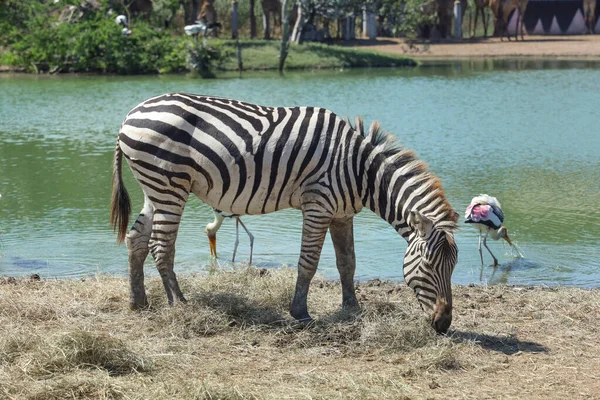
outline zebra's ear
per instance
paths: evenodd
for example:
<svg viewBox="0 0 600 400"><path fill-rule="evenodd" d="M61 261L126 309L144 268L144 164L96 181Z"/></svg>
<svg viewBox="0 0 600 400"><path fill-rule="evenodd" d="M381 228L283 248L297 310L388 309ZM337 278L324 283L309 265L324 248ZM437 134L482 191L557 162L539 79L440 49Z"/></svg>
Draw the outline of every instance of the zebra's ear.
<svg viewBox="0 0 600 400"><path fill-rule="evenodd" d="M418 235L422 237L427 237L431 232L433 228L433 222L428 218L417 211L410 211L407 221L408 225L412 228L417 231Z"/></svg>

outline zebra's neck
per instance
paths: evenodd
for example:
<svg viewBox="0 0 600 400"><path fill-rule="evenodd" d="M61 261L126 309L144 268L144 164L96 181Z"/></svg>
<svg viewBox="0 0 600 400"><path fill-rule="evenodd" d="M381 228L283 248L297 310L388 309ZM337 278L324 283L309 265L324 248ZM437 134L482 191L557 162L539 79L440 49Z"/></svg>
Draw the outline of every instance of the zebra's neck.
<svg viewBox="0 0 600 400"><path fill-rule="evenodd" d="M446 222L451 230L455 225L453 212L444 195L439 179L429 172L425 163L417 159L414 153L409 150L393 149L388 152L382 150L366 142L363 155L364 165L356 171L361 175L358 179L362 182L361 195L363 206L368 208L385 220L408 242L413 230L407 222L410 211L417 211L433 221L439 221L443 226Z"/></svg>

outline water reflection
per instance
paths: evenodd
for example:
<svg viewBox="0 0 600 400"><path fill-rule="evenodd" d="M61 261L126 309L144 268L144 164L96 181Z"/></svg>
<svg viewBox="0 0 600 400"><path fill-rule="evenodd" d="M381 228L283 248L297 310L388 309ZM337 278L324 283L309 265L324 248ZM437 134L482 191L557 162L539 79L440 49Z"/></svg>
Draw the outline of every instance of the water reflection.
<svg viewBox="0 0 600 400"><path fill-rule="evenodd" d="M468 59L448 61L426 60L419 66L418 71L428 75L453 76L468 76L473 73L486 72L522 71L531 70L549 70L596 69L600 68L600 60L546 58L538 59L536 58L500 58Z"/></svg>
<svg viewBox="0 0 600 400"><path fill-rule="evenodd" d="M43 276L80 276L92 272L127 273L126 248L114 246L115 237L108 225L112 157L117 132L126 113L142 100L161 93L179 91L228 96L268 105L322 105L343 116L362 115L367 122L376 119L430 165L431 169L441 177L450 202L461 215L472 197L483 192L500 198L512 239L521 246L526 258L516 260L500 242L488 243L502 264L495 272L487 266L480 270L476 231L463 225L455 237L460 250L454 283L484 282L518 284L560 283L587 286L600 286L600 209L596 206L600 193L600 135L596 135L598 92L588 83L600 81L600 65L597 61L552 64L549 60L483 60L421 66L417 68L311 73L286 73L285 77L248 74L242 79L198 80L183 76L149 77L62 77L0 76L0 274L25 275L39 269ZM407 245L388 224L366 210L355 218L357 279L381 278L402 279L402 258ZM244 221L255 236L254 260L259 266L296 265L300 246L301 214L293 209L269 215L244 217ZM176 269L183 273L209 269L211 263L204 226L213 220L212 210L194 198L186 208L177 244ZM235 223L227 220L218 234L220 265L229 265L235 237ZM337 277L333 248L328 237L318 272ZM125 181L131 194L134 213L142 206L141 191L126 168ZM238 253L241 260L248 260L249 242L242 233ZM156 274L152 261L147 261L148 273Z"/></svg>

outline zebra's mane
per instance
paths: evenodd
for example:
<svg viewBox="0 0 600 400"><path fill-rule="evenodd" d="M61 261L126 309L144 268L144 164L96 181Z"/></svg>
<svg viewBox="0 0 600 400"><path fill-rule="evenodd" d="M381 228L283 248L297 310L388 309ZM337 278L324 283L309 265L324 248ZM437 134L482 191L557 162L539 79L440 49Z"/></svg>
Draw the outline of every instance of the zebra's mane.
<svg viewBox="0 0 600 400"><path fill-rule="evenodd" d="M410 164L410 169L402 175L408 178L418 176L418 181L423 185L428 185L428 190L422 194L425 195L433 191L438 199L438 203L434 208L437 214L442 216L435 221L438 227L451 233L458 229L458 215L448 201L444 192L440 178L433 174L429 169L427 164L418 158L414 151L404 148L394 135L383 130L378 121L373 121L366 133L364 129L364 123L362 117L356 116L354 127L348 118L346 120L350 127L367 140L370 144L374 146L375 150L385 158L385 162L399 169L405 167Z"/></svg>

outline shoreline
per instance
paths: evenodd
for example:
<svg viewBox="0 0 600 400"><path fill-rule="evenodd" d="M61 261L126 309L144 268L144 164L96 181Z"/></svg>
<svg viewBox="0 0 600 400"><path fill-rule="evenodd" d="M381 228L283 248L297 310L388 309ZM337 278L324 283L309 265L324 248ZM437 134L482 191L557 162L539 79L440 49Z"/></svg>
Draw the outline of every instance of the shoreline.
<svg viewBox="0 0 600 400"><path fill-rule="evenodd" d="M498 38L480 38L457 40L450 39L434 42L396 38L379 38L374 41L359 39L348 43L347 45L356 48L366 48L384 53L410 56L420 61L440 59L450 60L463 59L494 58L519 58L562 59L569 60L574 59L595 61L600 59L600 35L528 36L522 41L502 41Z"/></svg>
<svg viewBox="0 0 600 400"><path fill-rule="evenodd" d="M575 35L553 36L526 36L524 41L502 41L498 38L479 38L458 40L448 39L432 42L402 38L388 38L380 37L373 41L361 38L351 41L335 41L333 45L344 48L369 51L384 55L403 56L416 61L420 64L428 64L447 61L498 60L535 61L565 61L600 62L600 35ZM25 72L26 68L0 65L0 74L19 73L34 75L38 74ZM274 66L273 69L255 68L245 69L244 72L277 71ZM311 68L287 68L290 72L306 70L311 72ZM91 73L93 75L117 75L119 74ZM351 69L370 68L378 67L350 67ZM339 67L335 66L328 69L334 70ZM227 70L218 72L235 72ZM384 65L380 68L390 68ZM45 72L41 75L50 75Z"/></svg>

